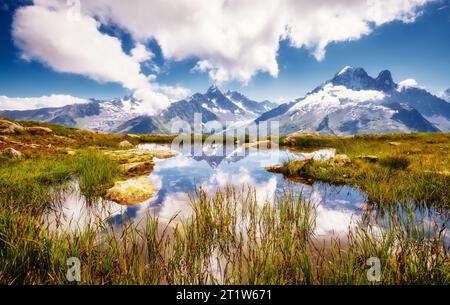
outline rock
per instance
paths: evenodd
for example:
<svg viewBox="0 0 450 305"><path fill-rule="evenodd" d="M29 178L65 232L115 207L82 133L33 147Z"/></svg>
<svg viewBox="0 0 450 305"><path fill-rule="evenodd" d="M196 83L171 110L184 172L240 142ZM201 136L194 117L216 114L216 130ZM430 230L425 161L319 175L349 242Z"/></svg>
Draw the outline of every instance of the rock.
<svg viewBox="0 0 450 305"><path fill-rule="evenodd" d="M133 144L129 143L131 142L125 140L125 141L120 142L118 146L121 148L132 148L134 147Z"/></svg>
<svg viewBox="0 0 450 305"><path fill-rule="evenodd" d="M343 154L339 154L337 155L329 161L330 164L338 166L342 166L347 165L351 163L351 160L347 155Z"/></svg>
<svg viewBox="0 0 450 305"><path fill-rule="evenodd" d="M53 133L53 130L49 128L43 127L26 127L25 130L28 133L32 135L47 135Z"/></svg>
<svg viewBox="0 0 450 305"><path fill-rule="evenodd" d="M8 158L13 159L18 159L23 158L23 154L22 153L18 151L13 148L7 148L1 152L1 155Z"/></svg>
<svg viewBox="0 0 450 305"><path fill-rule="evenodd" d="M378 161L379 157L372 155L365 155L361 156L358 156L357 159L360 159L366 161L370 163L376 163Z"/></svg>
<svg viewBox="0 0 450 305"><path fill-rule="evenodd" d="M275 166L266 167L266 170L273 173L286 174L287 174L287 170L285 166L281 165L273 165Z"/></svg>
<svg viewBox="0 0 450 305"><path fill-rule="evenodd" d="M31 144L27 146L30 147L32 149L37 149L41 147L40 145L36 144Z"/></svg>
<svg viewBox="0 0 450 305"><path fill-rule="evenodd" d="M127 134L128 137L135 138L139 139L141 137L139 135L133 134Z"/></svg>
<svg viewBox="0 0 450 305"><path fill-rule="evenodd" d="M165 150L156 150L150 151L150 154L154 157L160 159L166 159L171 158L179 154L177 153L179 152L172 150L169 149Z"/></svg>
<svg viewBox="0 0 450 305"><path fill-rule="evenodd" d="M271 148L272 146L272 142L269 140L264 140L262 141L257 141L249 143L245 143L244 146L246 148L260 148L258 149L267 148Z"/></svg>
<svg viewBox="0 0 450 305"><path fill-rule="evenodd" d="M144 161L146 162L141 162L129 163L123 164L121 167L124 173L129 177L133 177L147 175L151 173L154 167L154 163L151 161Z"/></svg>
<svg viewBox="0 0 450 305"><path fill-rule="evenodd" d="M334 149L323 149L315 151L311 153L303 153L302 156L303 156L303 160L309 159L313 159L315 161L329 161L336 156L336 149L332 148Z"/></svg>
<svg viewBox="0 0 450 305"><path fill-rule="evenodd" d="M72 155L76 155L76 151L68 149L67 151L66 149L66 154L69 155L74 156Z"/></svg>
<svg viewBox="0 0 450 305"><path fill-rule="evenodd" d="M153 187L149 181L148 177L143 177L139 178L123 181L115 182L115 186L108 190L106 198L113 201L123 205L131 205L140 203L144 202L152 197L155 192Z"/></svg>
<svg viewBox="0 0 450 305"><path fill-rule="evenodd" d="M296 132L289 135L283 140L282 144L284 145L295 146L296 144L296 138L301 137L319 137L320 135L319 133L315 132Z"/></svg>
<svg viewBox="0 0 450 305"><path fill-rule="evenodd" d="M0 120L0 133L3 134L12 134L19 133L24 131L24 127L21 126L21 125L8 121L4 120Z"/></svg>
<svg viewBox="0 0 450 305"><path fill-rule="evenodd" d="M398 142L389 142L389 145L395 146L399 146L402 144Z"/></svg>

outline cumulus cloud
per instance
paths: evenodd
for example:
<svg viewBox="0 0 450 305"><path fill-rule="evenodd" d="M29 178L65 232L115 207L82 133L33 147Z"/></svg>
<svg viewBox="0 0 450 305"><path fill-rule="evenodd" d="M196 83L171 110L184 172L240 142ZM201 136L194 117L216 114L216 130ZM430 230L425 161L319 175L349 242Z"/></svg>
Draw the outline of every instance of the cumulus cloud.
<svg viewBox="0 0 450 305"><path fill-rule="evenodd" d="M130 89L145 87L147 83L146 77L141 73L139 64L130 56L123 52L120 39L101 33L98 29L99 25L92 17L82 16L78 19L69 19L66 10L51 10L38 6L27 6L16 11L13 26L13 35L16 44L22 51L23 58L30 60L34 59L44 62L57 71L84 75L100 82L117 82Z"/></svg>
<svg viewBox="0 0 450 305"><path fill-rule="evenodd" d="M67 8L34 5L20 8L15 13L13 25L13 35L15 43L22 51L22 57L26 60L37 60L44 63L56 71L61 72L78 74L86 76L101 83L108 82L119 83L124 87L133 91L135 96L143 99L142 113L155 114L158 109L165 108L170 102L170 98L163 91L168 91L170 87L159 89L159 85L151 83L155 78L148 77L142 73L140 63L151 59L154 55L142 44L138 42L128 55L122 48L122 43L118 38L102 33L99 29L100 25L92 16L82 15L72 18ZM27 107L27 105L17 105L16 109L23 107Z"/></svg>
<svg viewBox="0 0 450 305"><path fill-rule="evenodd" d="M50 96L45 96L33 98L12 98L4 96L0 96L0 110L27 110L43 108L50 107L60 107L65 106L71 104L83 104L88 102L88 100L84 99L77 98L69 95L52 95Z"/></svg>
<svg viewBox="0 0 450 305"><path fill-rule="evenodd" d="M198 58L198 62L194 70L207 72L214 81L221 82L231 80L239 80L245 83L249 81L255 73L264 72L276 77L278 73L277 54L280 40L288 40L293 47L309 49L318 60L322 60L326 54L326 48L330 43L357 39L369 34L377 27L396 20L404 22L413 22L420 13L423 6L432 0L321 0L314 1L306 0L213 0L91 0L82 2L82 12L87 16L83 20L95 18L102 24L117 26L129 33L138 42L144 43L153 39L157 41L165 58L172 60L183 60L189 58ZM65 5L66 0L35 0L35 5L53 9L58 9ZM139 79L139 73L134 73L133 78Z"/></svg>

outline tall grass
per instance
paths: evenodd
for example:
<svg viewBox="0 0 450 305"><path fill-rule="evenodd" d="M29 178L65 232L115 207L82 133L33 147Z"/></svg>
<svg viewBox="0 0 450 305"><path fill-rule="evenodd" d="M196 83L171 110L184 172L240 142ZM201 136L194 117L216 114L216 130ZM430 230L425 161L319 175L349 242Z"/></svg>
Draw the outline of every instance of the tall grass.
<svg viewBox="0 0 450 305"><path fill-rule="evenodd" d="M306 200L296 196L288 189L273 202L257 202L254 189L240 190L225 188L211 195L200 189L192 199L193 216L185 219L175 218L163 224L156 216L148 215L143 226L138 224L125 224L121 230L99 223L83 231L70 234L57 234L51 231L42 223L23 212L2 209L0 213L0 282L7 284L37 284L68 283L65 277L67 257L79 257L82 265L82 284L309 284L450 284L450 263L445 242L447 220L441 215L439 219L419 217L414 207L405 205L383 210L368 210L358 225L349 231L348 235L338 239L322 240L315 236L316 206ZM382 274L379 282L370 282L367 277L367 260L371 257L380 258Z"/></svg>
<svg viewBox="0 0 450 305"><path fill-rule="evenodd" d="M114 179L117 177L120 172L118 164L112 159L100 151L91 149L82 152L75 158L73 163L75 176L77 175L79 182L81 192L89 202L94 202L105 195L107 189L113 186Z"/></svg>

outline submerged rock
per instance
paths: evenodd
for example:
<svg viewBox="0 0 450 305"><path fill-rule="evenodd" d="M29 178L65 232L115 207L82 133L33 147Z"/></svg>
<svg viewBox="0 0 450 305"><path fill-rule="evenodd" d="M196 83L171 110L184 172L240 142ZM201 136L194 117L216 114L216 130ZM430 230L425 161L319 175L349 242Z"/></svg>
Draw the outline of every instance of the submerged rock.
<svg viewBox="0 0 450 305"><path fill-rule="evenodd" d="M147 177L142 177L124 181L120 181L115 183L114 187L108 190L106 198L113 201L123 205L131 205L140 203L144 202L149 199L154 195L155 191L152 185Z"/></svg>

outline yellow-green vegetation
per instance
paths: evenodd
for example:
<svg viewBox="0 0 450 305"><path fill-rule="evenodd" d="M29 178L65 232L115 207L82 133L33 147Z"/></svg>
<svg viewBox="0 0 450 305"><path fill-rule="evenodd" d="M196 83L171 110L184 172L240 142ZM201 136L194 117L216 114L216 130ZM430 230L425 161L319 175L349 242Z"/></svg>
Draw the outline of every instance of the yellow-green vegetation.
<svg viewBox="0 0 450 305"><path fill-rule="evenodd" d="M427 205L415 205L411 200L448 206L449 134L428 134L340 137L302 136L283 140L299 149L335 148L341 157L328 163L308 161L300 168L293 162L286 163L287 175L302 175L308 179L355 185L368 193L371 199L378 204L377 209L368 208L360 222L342 239L322 240L314 235L318 210L311 202L295 196L289 188L273 202L257 203L255 189L238 190L226 188L209 195L203 189L192 195L193 216L164 223L150 214L143 223L125 224L119 233L102 219L80 231L70 232L56 231L49 226L44 216L54 210L59 198L73 179L79 180L81 193L87 200L87 205L104 204L100 198L106 197L111 187L123 187L126 199L139 195L143 199L154 190L146 179L139 178L153 168L152 158L164 156L132 150L120 151L119 144L125 140L132 144L171 141L172 136L130 135L110 135L32 122L20 122L20 127L14 127L0 138L0 151L11 148L23 153L22 158L0 157L0 284L66 284L67 258L78 257L82 264L81 284L390 284L450 284L450 266L448 243L448 209L442 208L433 214ZM371 257L380 258L382 272L379 282L369 282L367 276L367 260ZM126 183L129 178L142 184L140 190L134 189L135 183ZM381 215L386 221L374 221ZM49 128L45 132L35 127Z"/></svg>
<svg viewBox="0 0 450 305"><path fill-rule="evenodd" d="M318 180L336 184L346 184L354 186L367 193L372 202L384 204L411 200L417 203L434 204L446 207L450 207L450 134L436 133L430 133L424 134L419 133L415 134L360 135L349 137L334 137L310 135L283 138L282 143L300 151L323 148L335 148L338 154L346 154L350 159L351 163L339 164L309 160L303 161L287 160L279 170L291 177L301 177L311 181Z"/></svg>
<svg viewBox="0 0 450 305"><path fill-rule="evenodd" d="M148 178L144 176L139 178L130 179L125 181L119 181L115 183L114 187L110 188L107 193L106 198L121 204L126 205L131 205L143 202L151 198L154 194L154 189Z"/></svg>

